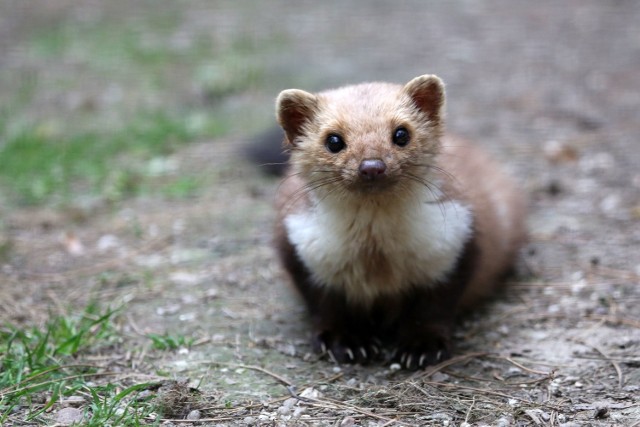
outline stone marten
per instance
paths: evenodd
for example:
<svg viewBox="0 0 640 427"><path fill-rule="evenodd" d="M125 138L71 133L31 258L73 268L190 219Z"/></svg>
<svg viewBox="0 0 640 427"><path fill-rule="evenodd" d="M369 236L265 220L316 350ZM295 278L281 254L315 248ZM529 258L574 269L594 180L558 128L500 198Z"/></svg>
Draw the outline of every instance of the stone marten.
<svg viewBox="0 0 640 427"><path fill-rule="evenodd" d="M276 101L277 119L284 131L285 147L290 153L289 168L278 190L275 242L282 263L306 303L314 328L313 348L339 363L363 363L385 357L407 369L418 369L450 357L452 330L457 312L491 293L511 266L525 238L525 198L488 154L461 138L444 135L444 85L438 77L424 74L403 86L385 83L366 83L313 94L295 89L282 91Z"/></svg>

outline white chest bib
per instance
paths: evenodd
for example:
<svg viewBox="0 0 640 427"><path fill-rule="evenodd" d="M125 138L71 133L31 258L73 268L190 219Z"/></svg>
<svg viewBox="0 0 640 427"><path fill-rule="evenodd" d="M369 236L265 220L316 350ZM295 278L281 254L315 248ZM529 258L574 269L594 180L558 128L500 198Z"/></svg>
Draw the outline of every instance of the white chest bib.
<svg viewBox="0 0 640 427"><path fill-rule="evenodd" d="M381 295L396 293L410 286L430 286L447 275L454 266L472 232L472 214L469 208L456 201L434 202L412 202L402 207L367 204L356 206L326 199L305 212L288 215L284 220L289 239L312 274L317 285L335 287L343 290L350 300L366 304Z"/></svg>

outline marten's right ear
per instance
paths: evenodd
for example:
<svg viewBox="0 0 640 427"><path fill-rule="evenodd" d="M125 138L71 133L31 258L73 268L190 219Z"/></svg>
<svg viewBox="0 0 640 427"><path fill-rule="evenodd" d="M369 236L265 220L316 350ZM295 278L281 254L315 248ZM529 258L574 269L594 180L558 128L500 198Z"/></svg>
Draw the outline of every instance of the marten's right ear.
<svg viewBox="0 0 640 427"><path fill-rule="evenodd" d="M295 145L295 138L301 134L301 130L304 124L312 119L317 110L317 98L312 94L301 90L293 89L281 91L276 101L276 112L277 120L284 130L286 135L288 144Z"/></svg>

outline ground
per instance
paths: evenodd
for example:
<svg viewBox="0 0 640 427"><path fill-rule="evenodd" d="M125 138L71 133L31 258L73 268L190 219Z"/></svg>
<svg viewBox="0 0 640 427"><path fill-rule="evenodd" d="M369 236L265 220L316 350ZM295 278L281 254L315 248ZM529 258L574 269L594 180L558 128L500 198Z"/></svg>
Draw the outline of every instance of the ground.
<svg viewBox="0 0 640 427"><path fill-rule="evenodd" d="M0 313L4 378L8 376L13 331L44 331L53 319L87 317L93 324L72 336L95 336L82 350L52 352L67 374L41 388L26 368L22 381L0 382L2 425L66 425L75 410L85 424L98 423L99 403L114 402L114 413L104 417L110 423L143 397L153 402L152 410L129 425L459 425L640 426L640 138L640 30L640 3L632 1L458 1L354 2L134 1L86 2L9 0L0 5L0 149ZM308 320L270 248L273 197L278 182L241 156L253 136L273 126L273 100L279 91L292 86L312 90L368 80L403 82L423 73L436 73L446 82L448 128L477 142L502 161L530 197L530 242L522 252L515 276L497 298L459 321L454 358L425 372L407 373L384 366L336 366L310 353ZM116 152L50 155L61 167L46 175L47 166L30 167L24 154L9 157L9 148L30 141L67 143L76 150L124 141L126 148ZM148 123L172 129L171 143L157 151L144 143ZM71 390L72 375L84 376L86 382ZM109 321L107 334L97 328L103 313ZM91 366L91 372L73 370L73 363ZM73 166L79 172L71 177L58 178Z"/></svg>

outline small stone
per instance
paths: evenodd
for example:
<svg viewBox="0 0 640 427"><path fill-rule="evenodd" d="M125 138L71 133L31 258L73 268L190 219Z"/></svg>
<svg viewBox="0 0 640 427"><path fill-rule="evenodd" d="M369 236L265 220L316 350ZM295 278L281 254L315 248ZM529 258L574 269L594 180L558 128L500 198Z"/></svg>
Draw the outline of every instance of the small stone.
<svg viewBox="0 0 640 427"><path fill-rule="evenodd" d="M190 411L186 418L188 420L199 420L201 417L201 412L198 410L194 410Z"/></svg>
<svg viewBox="0 0 640 427"><path fill-rule="evenodd" d="M449 375L443 373L438 371L431 375L431 377L432 381L437 382L445 382L449 379Z"/></svg>
<svg viewBox="0 0 640 427"><path fill-rule="evenodd" d="M355 420L354 418L349 416L350 417L346 417L341 421L340 426L341 427L351 427L355 425Z"/></svg>
<svg viewBox="0 0 640 427"><path fill-rule="evenodd" d="M513 425L513 418L509 418L509 417L504 416L496 420L496 427L509 427Z"/></svg>
<svg viewBox="0 0 640 427"><path fill-rule="evenodd" d="M295 398L290 398L284 401L282 406L289 408L293 408L297 402L298 400Z"/></svg>
<svg viewBox="0 0 640 427"><path fill-rule="evenodd" d="M401 365L398 363L394 363L390 365L390 370L393 371L397 371L401 370Z"/></svg>
<svg viewBox="0 0 640 427"><path fill-rule="evenodd" d="M84 412L76 408L70 407L66 407L68 408L63 408L58 411L55 416L55 422L63 426L68 426L82 421L84 417Z"/></svg>
<svg viewBox="0 0 640 427"><path fill-rule="evenodd" d="M580 162L580 166L582 170L588 173L600 172L610 170L615 166L615 160L612 154L605 152L601 152L590 156L586 156L582 158Z"/></svg>
<svg viewBox="0 0 640 427"><path fill-rule="evenodd" d="M243 421L246 425L250 425L255 424L256 420L254 417L248 416L244 418Z"/></svg>
<svg viewBox="0 0 640 427"><path fill-rule="evenodd" d="M285 415L285 416L290 414L291 410L291 409L285 406L280 406L277 411L279 415Z"/></svg>
<svg viewBox="0 0 640 427"><path fill-rule="evenodd" d="M604 213L609 214L613 214L619 212L622 201L620 194L608 194L600 203L600 208Z"/></svg>
<svg viewBox="0 0 640 427"><path fill-rule="evenodd" d="M111 234L107 234L100 237L97 242L96 246L99 252L105 252L118 247L120 244L117 237Z"/></svg>
<svg viewBox="0 0 640 427"><path fill-rule="evenodd" d="M190 286L197 285L201 281L201 277L193 273L186 271L175 271L169 275L169 280L177 285Z"/></svg>
<svg viewBox="0 0 640 427"><path fill-rule="evenodd" d="M317 390L313 388L310 387L305 389L300 393L300 397L311 399L317 399L321 397L321 393Z"/></svg>

